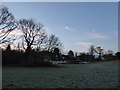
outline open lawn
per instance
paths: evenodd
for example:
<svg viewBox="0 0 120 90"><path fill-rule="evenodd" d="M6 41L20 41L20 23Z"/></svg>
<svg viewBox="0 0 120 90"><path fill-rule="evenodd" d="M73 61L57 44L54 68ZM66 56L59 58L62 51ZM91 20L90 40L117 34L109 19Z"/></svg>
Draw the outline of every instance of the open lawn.
<svg viewBox="0 0 120 90"><path fill-rule="evenodd" d="M2 82L3 88L117 88L118 86L118 61L114 60L116 61L110 61L93 63L83 64L60 64L66 67L35 67L31 68L13 67L3 67L3 73Z"/></svg>

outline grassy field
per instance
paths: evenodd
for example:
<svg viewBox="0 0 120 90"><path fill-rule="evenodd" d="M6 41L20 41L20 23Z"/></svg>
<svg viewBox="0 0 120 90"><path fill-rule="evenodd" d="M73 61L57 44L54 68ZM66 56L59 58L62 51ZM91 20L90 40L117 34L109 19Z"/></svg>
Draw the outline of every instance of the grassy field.
<svg viewBox="0 0 120 90"><path fill-rule="evenodd" d="M4 67L3 70L2 84L3 88L117 88L118 86L118 61L109 61L107 62L103 62L84 64L61 64L65 66L66 67L62 67L58 68L59 67L54 68L42 67L32 68L8 67Z"/></svg>

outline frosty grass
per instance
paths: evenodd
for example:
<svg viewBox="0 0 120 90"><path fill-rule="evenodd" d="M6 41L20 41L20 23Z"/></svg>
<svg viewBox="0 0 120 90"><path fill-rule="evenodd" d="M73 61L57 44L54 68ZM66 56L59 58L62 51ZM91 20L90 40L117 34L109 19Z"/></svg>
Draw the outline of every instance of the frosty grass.
<svg viewBox="0 0 120 90"><path fill-rule="evenodd" d="M118 61L107 61L109 62L105 62L82 64L61 64L65 66L65 67L56 68L42 67L31 68L9 67L4 67L2 73L3 71L2 84L3 88L114 88L118 87Z"/></svg>

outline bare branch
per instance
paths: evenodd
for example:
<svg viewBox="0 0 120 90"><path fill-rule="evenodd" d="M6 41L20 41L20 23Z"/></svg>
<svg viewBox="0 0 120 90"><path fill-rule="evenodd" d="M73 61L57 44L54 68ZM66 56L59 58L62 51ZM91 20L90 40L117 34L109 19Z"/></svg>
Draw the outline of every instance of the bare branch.
<svg viewBox="0 0 120 90"><path fill-rule="evenodd" d="M8 35L9 35L11 31L15 30L17 27L16 23L15 25L15 20L13 15L7 10L9 9L5 7L1 7L3 8L0 8L0 44L2 44L8 42L14 41L15 40L11 37L8 37Z"/></svg>
<svg viewBox="0 0 120 90"><path fill-rule="evenodd" d="M43 25L39 23L37 23L32 19L23 19L19 21L19 25L20 23L19 27L20 31L21 29L23 34L24 39L24 43L25 42L27 47L26 50L27 50L30 49L28 50L32 49L32 46L34 46L38 44L41 44L43 42L44 38L45 34L46 35L44 31L42 29Z"/></svg>

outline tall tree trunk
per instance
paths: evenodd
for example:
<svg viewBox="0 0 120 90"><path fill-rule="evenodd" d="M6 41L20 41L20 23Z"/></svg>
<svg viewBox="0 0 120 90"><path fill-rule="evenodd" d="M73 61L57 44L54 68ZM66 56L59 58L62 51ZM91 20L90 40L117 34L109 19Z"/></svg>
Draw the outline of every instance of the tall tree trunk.
<svg viewBox="0 0 120 90"><path fill-rule="evenodd" d="M29 45L28 45L26 50L25 53L25 64L28 64L29 62L28 58L30 55L31 50L31 46Z"/></svg>
<svg viewBox="0 0 120 90"><path fill-rule="evenodd" d="M28 45L26 51L26 53L30 53L31 51L31 45Z"/></svg>

